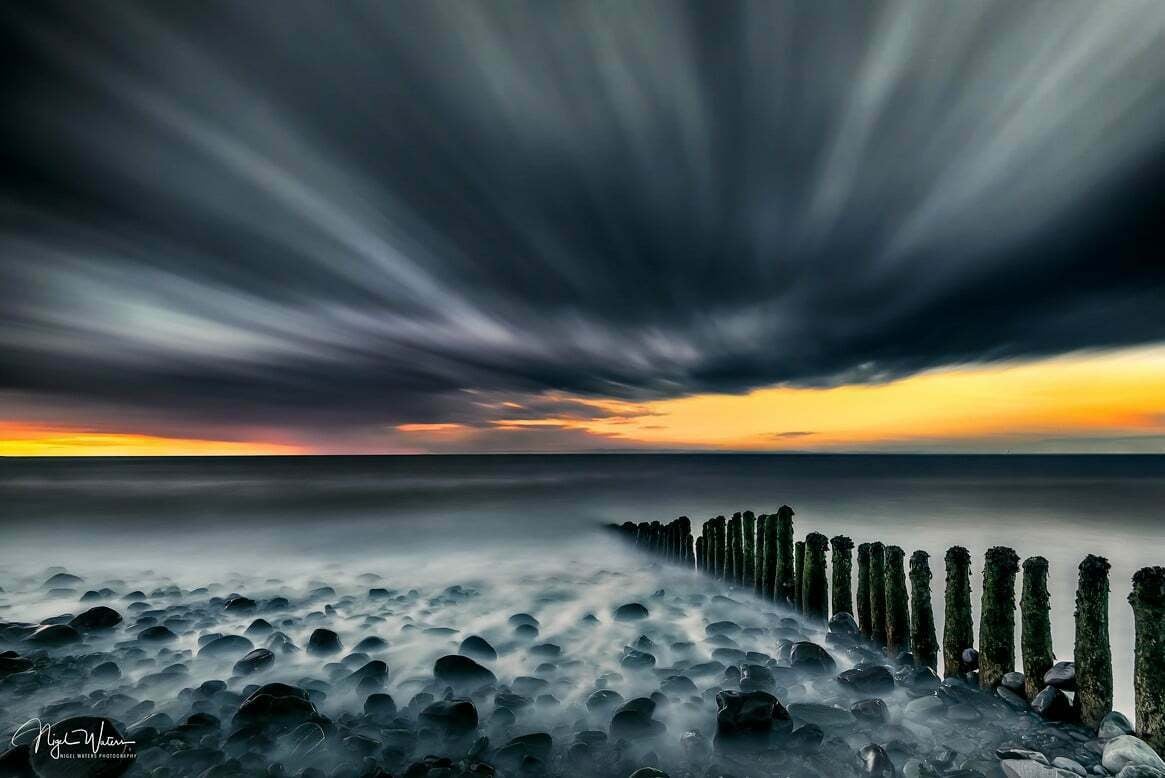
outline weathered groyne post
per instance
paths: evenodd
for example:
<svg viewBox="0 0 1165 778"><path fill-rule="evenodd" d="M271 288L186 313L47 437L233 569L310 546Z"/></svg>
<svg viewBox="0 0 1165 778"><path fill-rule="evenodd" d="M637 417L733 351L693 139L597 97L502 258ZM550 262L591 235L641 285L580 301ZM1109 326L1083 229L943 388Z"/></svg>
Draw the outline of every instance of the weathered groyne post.
<svg viewBox="0 0 1165 778"><path fill-rule="evenodd" d="M778 541L779 535L779 523L777 515L767 515L765 525L765 548L764 595L767 599L776 601L779 597L777 578L781 554Z"/></svg>
<svg viewBox="0 0 1165 778"><path fill-rule="evenodd" d="M822 622L828 621L829 615L829 594L826 561L826 554L829 542L826 536L817 532L807 534L804 542L805 556L802 576L803 586L803 610L807 617Z"/></svg>
<svg viewBox="0 0 1165 778"><path fill-rule="evenodd" d="M718 579L724 579L726 572L727 551L726 546L727 535L726 530L726 521L725 517L721 515L714 518L713 529L715 536L714 546L715 552L715 561L714 576Z"/></svg>
<svg viewBox="0 0 1165 778"><path fill-rule="evenodd" d="M886 641L885 598L885 548L881 542L872 542L869 549L870 558L869 593L869 599L871 630L870 639L878 646L884 646Z"/></svg>
<svg viewBox="0 0 1165 778"><path fill-rule="evenodd" d="M743 514L743 572L742 585L748 587L755 587L755 567L756 553L755 549L756 533L756 521L754 513L746 510Z"/></svg>
<svg viewBox="0 0 1165 778"><path fill-rule="evenodd" d="M885 599L886 621L886 652L892 660L901 652L909 649L910 641L908 595L904 565L905 552L900 546L890 545L885 548Z"/></svg>
<svg viewBox="0 0 1165 778"><path fill-rule="evenodd" d="M834 614L844 612L854 615L852 589L852 551L854 547L853 541L847 536L839 535L830 539L831 555L831 609Z"/></svg>
<svg viewBox="0 0 1165 778"><path fill-rule="evenodd" d="M704 571L704 536L696 537L695 544L696 570L702 572Z"/></svg>
<svg viewBox="0 0 1165 778"><path fill-rule="evenodd" d="M867 638L872 636L872 626L870 606L870 543L862 543L857 546L858 576L856 610L856 617L858 622L860 634Z"/></svg>
<svg viewBox="0 0 1165 778"><path fill-rule="evenodd" d="M804 579L804 575L805 545L804 541L796 541L794 547L794 601L796 609L800 612L804 613L804 599L803 595Z"/></svg>
<svg viewBox="0 0 1165 778"><path fill-rule="evenodd" d="M692 534L692 527L690 518L686 516L681 516L679 520L681 527L681 541L682 545L681 562L690 567L694 566L694 540Z"/></svg>
<svg viewBox="0 0 1165 778"><path fill-rule="evenodd" d="M1135 629L1134 664L1135 716L1137 734L1159 752L1165 752L1165 567L1156 566L1139 569L1133 577L1133 588L1128 600L1133 609Z"/></svg>
<svg viewBox="0 0 1165 778"><path fill-rule="evenodd" d="M743 556L742 551L742 538L740 529L741 521L741 513L736 513L727 521L728 543L728 555L726 579L729 583L738 584L740 580Z"/></svg>
<svg viewBox="0 0 1165 778"><path fill-rule="evenodd" d="M1042 555L1026 558L1022 564L1023 576L1021 595L1021 648L1026 696L1030 701L1043 687L1044 674L1053 666L1055 659L1053 652L1050 619L1050 596L1047 584L1049 564Z"/></svg>
<svg viewBox="0 0 1165 778"><path fill-rule="evenodd" d="M909 574L911 589L910 617L911 633L911 646L916 665L929 667L933 670L937 670L938 643L936 633L931 594L931 585L932 573L930 569L928 552L917 550L911 554Z"/></svg>
<svg viewBox="0 0 1165 778"><path fill-rule="evenodd" d="M793 511L788 505L782 505L778 510L776 518L775 537L776 547L776 568L774 588L774 597L778 602L794 604L796 600L794 560L794 544Z"/></svg>
<svg viewBox="0 0 1165 778"><path fill-rule="evenodd" d="M965 547L955 546L948 549L945 555L946 576L945 580L943 653L944 663L944 677L961 677L962 651L973 646L973 628L971 602L970 569L970 555Z"/></svg>
<svg viewBox="0 0 1165 778"><path fill-rule="evenodd" d="M992 690L1000 683L1004 674L1013 671L1015 666L1015 649L1014 642L1015 580L1019 567L1019 558L1015 551L1008 547L997 546L987 550L984 567L979 642L979 679L981 688Z"/></svg>
<svg viewBox="0 0 1165 778"><path fill-rule="evenodd" d="M765 597L765 573L769 551L767 545L767 531L768 515L761 514L756 517L756 554L753 585L755 595L759 597Z"/></svg>
<svg viewBox="0 0 1165 778"><path fill-rule="evenodd" d="M1111 566L1106 559L1090 554L1080 563L1076 599L1074 656L1076 680L1076 703L1083 723L1094 730L1098 728L1102 719L1112 710L1114 695L1108 612L1109 586L1108 574Z"/></svg>

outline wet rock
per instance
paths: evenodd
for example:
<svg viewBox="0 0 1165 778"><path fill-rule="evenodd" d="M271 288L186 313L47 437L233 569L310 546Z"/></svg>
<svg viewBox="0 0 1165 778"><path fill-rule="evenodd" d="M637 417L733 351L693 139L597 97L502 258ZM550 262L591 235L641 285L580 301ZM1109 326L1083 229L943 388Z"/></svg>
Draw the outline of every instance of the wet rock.
<svg viewBox="0 0 1165 778"><path fill-rule="evenodd" d="M468 657L459 655L447 655L438 659L435 663L433 673L436 678L457 688L474 688L495 683L496 679L495 675L489 670Z"/></svg>
<svg viewBox="0 0 1165 778"><path fill-rule="evenodd" d="M73 627L63 624L56 624L39 627L23 641L41 647L60 647L81 642L82 638L81 633Z"/></svg>
<svg viewBox="0 0 1165 778"><path fill-rule="evenodd" d="M388 648L389 644L383 639L378 636L368 636L359 641L352 650L359 652L376 652Z"/></svg>
<svg viewBox="0 0 1165 778"><path fill-rule="evenodd" d="M870 698L856 701L850 708L850 712L858 721L869 724L883 724L888 722L890 718L888 707L881 698Z"/></svg>
<svg viewBox="0 0 1165 778"><path fill-rule="evenodd" d="M237 595L233 595L224 602L223 608L225 611L238 612L247 612L256 609L256 602L248 597Z"/></svg>
<svg viewBox="0 0 1165 778"><path fill-rule="evenodd" d="M995 692L998 697L1013 710L1020 711L1026 710L1028 706L1026 699L1016 692L1002 685L996 688Z"/></svg>
<svg viewBox="0 0 1165 778"><path fill-rule="evenodd" d="M543 732L537 732L516 737L512 739L499 749L496 755L496 760L500 766L513 768L520 766L530 758L543 762L549 758L553 745L553 740L550 734Z"/></svg>
<svg viewBox="0 0 1165 778"><path fill-rule="evenodd" d="M152 626L141 631L138 635L137 639L142 642L155 643L169 642L174 640L178 637L175 633L165 626Z"/></svg>
<svg viewBox="0 0 1165 778"><path fill-rule="evenodd" d="M829 619L828 626L828 630L829 634L839 635L856 636L859 632L859 627L853 615L845 612L840 612L835 614Z"/></svg>
<svg viewBox="0 0 1165 778"><path fill-rule="evenodd" d="M585 704L587 709L592 712L601 713L610 710L623 703L624 699L622 695L613 690L607 689L600 689L590 694L587 699Z"/></svg>
<svg viewBox="0 0 1165 778"><path fill-rule="evenodd" d="M698 688L687 676L681 675L673 675L666 678L661 684L660 690L666 694L673 696L688 696L698 694Z"/></svg>
<svg viewBox="0 0 1165 778"><path fill-rule="evenodd" d="M1115 711L1111 711L1101 721L1098 732L1098 736L1103 739L1109 739L1125 735L1130 735L1135 734L1135 730L1130 721L1122 713Z"/></svg>
<svg viewBox="0 0 1165 778"><path fill-rule="evenodd" d="M530 626L536 628L540 627L540 622L533 616L527 613L518 613L509 617L508 624L515 627L524 626Z"/></svg>
<svg viewBox="0 0 1165 778"><path fill-rule="evenodd" d="M818 751L824 739L824 733L821 727L814 724L805 724L795 728L784 741L787 749L795 753L810 754Z"/></svg>
<svg viewBox="0 0 1165 778"><path fill-rule="evenodd" d="M642 767L630 774L629 778L669 778L668 774L658 768L650 767Z"/></svg>
<svg viewBox="0 0 1165 778"><path fill-rule="evenodd" d="M547 658L552 658L560 656L562 652L561 646L551 643L546 643L533 646L529 649L529 653L535 656Z"/></svg>
<svg viewBox="0 0 1165 778"><path fill-rule="evenodd" d="M115 680L121 677L121 673L120 669L116 663L112 661L106 661L94 666L90 671L90 675L94 680L105 681Z"/></svg>
<svg viewBox="0 0 1165 778"><path fill-rule="evenodd" d="M478 714L476 708L470 700L465 698L453 698L432 703L422 710L420 719L448 735L460 735L476 729L478 722Z"/></svg>
<svg viewBox="0 0 1165 778"><path fill-rule="evenodd" d="M253 692L243 701L234 717L234 723L283 730L289 730L307 721L319 723L324 721L310 700L307 690L281 683L272 683L261 686Z"/></svg>
<svg viewBox="0 0 1165 778"><path fill-rule="evenodd" d="M652 719L656 704L651 698L635 698L625 703L617 709L610 722L609 732L612 738L636 739L650 736L662 730L662 725Z"/></svg>
<svg viewBox="0 0 1165 778"><path fill-rule="evenodd" d="M1003 674L1001 681L1001 686L1018 694L1024 694L1025 679L1024 674L1020 672L1013 671Z"/></svg>
<svg viewBox="0 0 1165 778"><path fill-rule="evenodd" d="M1165 763L1147 743L1133 735L1120 735L1110 740L1105 744L1101 760L1103 767L1111 773L1118 773L1128 766L1135 766L1151 768L1165 772Z"/></svg>
<svg viewBox="0 0 1165 778"><path fill-rule="evenodd" d="M961 652L960 663L960 667L963 673L968 673L978 670L979 666L979 652L973 648L966 648Z"/></svg>
<svg viewBox="0 0 1165 778"><path fill-rule="evenodd" d="M1057 688L1051 686L1047 686L1030 701L1032 710L1049 721L1070 721L1073 717L1072 704L1064 692Z"/></svg>
<svg viewBox="0 0 1165 778"><path fill-rule="evenodd" d="M334 631L324 628L317 628L310 636L306 648L308 653L315 656L324 656L336 654L344 648L338 636Z"/></svg>
<svg viewBox="0 0 1165 778"><path fill-rule="evenodd" d="M458 653L462 655L485 661L493 661L497 659L497 653L495 649L488 641L481 637L476 635L471 635L462 641L458 649Z"/></svg>
<svg viewBox="0 0 1165 778"><path fill-rule="evenodd" d="M258 648L249 652L234 665L233 670L235 674L241 675L245 675L261 671L270 667L274 664L275 656L271 651L265 648Z"/></svg>
<svg viewBox="0 0 1165 778"><path fill-rule="evenodd" d="M389 719L396 715L397 707L394 700L389 694L379 692L371 694L366 698L363 707L364 714L380 719Z"/></svg>
<svg viewBox="0 0 1165 778"><path fill-rule="evenodd" d="M33 661L15 654L15 652L6 652L0 655L0 678L17 673L21 673L30 670L33 666Z"/></svg>
<svg viewBox="0 0 1165 778"><path fill-rule="evenodd" d="M861 749L859 756L862 762L862 775L878 778L895 778L896 772L894 765L886 751L882 746L875 744L870 744Z"/></svg>
<svg viewBox="0 0 1165 778"><path fill-rule="evenodd" d="M645 669L653 667L656 663L655 656L647 652L637 650L630 647L625 647L623 653L620 663L622 667L632 669Z"/></svg>
<svg viewBox="0 0 1165 778"><path fill-rule="evenodd" d="M614 611L613 616L616 621L632 621L646 619L649 615L648 609L640 603L632 602L620 606Z"/></svg>
<svg viewBox="0 0 1165 778"><path fill-rule="evenodd" d="M1057 756L1052 761L1052 766L1075 773L1076 775L1083 776L1087 776L1087 770L1078 762L1069 758L1061 756Z"/></svg>
<svg viewBox="0 0 1165 778"><path fill-rule="evenodd" d="M1056 688L1065 691L1076 691L1076 684L1075 667L1074 662L1068 661L1061 661L1054 664L1044 675L1043 679L1044 685Z"/></svg>
<svg viewBox="0 0 1165 778"><path fill-rule="evenodd" d="M83 582L83 578L67 573L57 573L49 578L42 584L42 588L48 589L72 587Z"/></svg>
<svg viewBox="0 0 1165 778"><path fill-rule="evenodd" d="M754 740L762 744L774 727L775 722L790 721L789 713L776 697L764 691L752 691L742 692L724 691L716 694L717 714L717 743L726 742L736 744L740 741Z"/></svg>
<svg viewBox="0 0 1165 778"><path fill-rule="evenodd" d="M250 651L254 648L252 642L243 636L235 635L225 635L213 639L201 647L198 653L198 657L215 657L238 656Z"/></svg>
<svg viewBox="0 0 1165 778"><path fill-rule="evenodd" d="M134 760L124 756L135 753L135 744L122 744L127 738L110 719L91 716L75 716L56 722L53 727L53 732L64 741L56 749L45 747L34 749L30 752L30 763L38 778L111 778L122 775L134 764ZM94 757L93 743L101 741L98 757ZM64 733L74 733L65 739Z"/></svg>
<svg viewBox="0 0 1165 778"><path fill-rule="evenodd" d="M72 618L67 624L81 632L99 631L113 628L122 622L122 617L117 611L105 606L96 606Z"/></svg>
<svg viewBox="0 0 1165 778"><path fill-rule="evenodd" d="M250 636L262 636L271 634L274 630L273 626L266 619L260 618L256 618L246 629L243 635Z"/></svg>
<svg viewBox="0 0 1165 778"><path fill-rule="evenodd" d="M786 707L793 720L799 723L812 724L825 729L835 729L850 726L854 723L854 716L850 711L835 705L819 703L792 703Z"/></svg>
<svg viewBox="0 0 1165 778"><path fill-rule="evenodd" d="M757 664L745 664L740 666L739 686L742 691L772 691L776 685L776 680L773 674L767 667Z"/></svg>
<svg viewBox="0 0 1165 778"><path fill-rule="evenodd" d="M836 666L836 662L826 650L817 644L807 641L801 641L793 644L790 651L789 662L790 666L810 672L817 673L823 673L832 672Z"/></svg>
<svg viewBox="0 0 1165 778"><path fill-rule="evenodd" d="M861 693L870 694L879 694L893 691L895 684L894 677L888 667L880 665L860 665L836 675L837 681L843 685Z"/></svg>

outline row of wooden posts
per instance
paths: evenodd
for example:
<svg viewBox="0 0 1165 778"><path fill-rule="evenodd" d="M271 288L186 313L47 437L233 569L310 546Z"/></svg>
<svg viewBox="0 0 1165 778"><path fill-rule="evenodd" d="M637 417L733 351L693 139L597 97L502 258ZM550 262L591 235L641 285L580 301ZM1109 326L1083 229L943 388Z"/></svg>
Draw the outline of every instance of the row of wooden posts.
<svg viewBox="0 0 1165 778"><path fill-rule="evenodd" d="M788 605L810 618L824 623L832 613L849 613L856 618L861 634L895 658L908 650L916 663L937 670L941 651L944 676L966 677L963 650L974 647L970 553L960 545L949 548L945 556L944 630L941 647L937 639L931 597L929 554L919 549L910 554L908 575L903 548L876 542L858 544L856 603L851 584L854 543L849 537L808 533L803 540L794 541L793 510L784 505L773 514L738 513L706 520L695 538L688 516L669 522L628 522L612 527L643 550L734 585L752 590L758 597ZM983 570L978 649L978 682L983 689L994 689L1015 666L1016 576L1022 568L1021 617L1021 652L1027 699L1041 691L1045 674L1053 665L1047 559L1036 555L1021 562L1014 549L998 546L987 550ZM1076 705L1082 722L1095 730L1113 705L1113 681L1108 618L1109 562L1090 554L1080 563L1075 615L1075 647ZM1134 672L1136 729L1140 737L1165 754L1165 567L1148 567L1136 572L1129 598L1135 621ZM831 549L831 577L827 577L826 554Z"/></svg>

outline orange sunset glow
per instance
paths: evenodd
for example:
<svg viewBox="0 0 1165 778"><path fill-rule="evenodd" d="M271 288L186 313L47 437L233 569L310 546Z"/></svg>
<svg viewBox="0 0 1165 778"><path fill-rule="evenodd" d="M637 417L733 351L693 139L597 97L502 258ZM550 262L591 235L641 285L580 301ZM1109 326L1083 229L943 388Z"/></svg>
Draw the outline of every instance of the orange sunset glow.
<svg viewBox="0 0 1165 778"><path fill-rule="evenodd" d="M923 373L888 383L847 385L830 388L772 387L741 395L707 394L641 403L609 399L573 398L597 411L595 418L522 417L515 402L515 416L493 421L483 429L452 422L406 423L388 429L382 439L362 437L359 444L347 445L341 440L287 442L207 440L195 436L172 438L126 431L72 429L22 422L0 424L0 454L8 456L232 455L337 453L401 453L456 449L457 441L487 440L490 432L521 430L535 438L546 430L570 430L593 442L593 448L700 449L742 451L1098 450L1096 443L1107 441L1099 450L1160 452L1165 434L1165 346L1015 363L956 367Z"/></svg>

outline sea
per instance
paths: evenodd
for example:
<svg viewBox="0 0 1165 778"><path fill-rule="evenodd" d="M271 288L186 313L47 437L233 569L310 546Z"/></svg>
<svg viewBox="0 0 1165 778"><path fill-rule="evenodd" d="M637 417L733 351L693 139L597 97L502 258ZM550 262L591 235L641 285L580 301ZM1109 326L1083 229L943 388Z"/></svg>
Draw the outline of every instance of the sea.
<svg viewBox="0 0 1165 778"><path fill-rule="evenodd" d="M323 569L352 569L373 561L400 569L442 573L454 582L460 570L513 575L513 561L617 566L621 553L604 524L690 517L694 523L738 511L773 512L784 503L794 507L797 537L812 531L848 535L857 543L877 540L931 553L936 621L942 632L943 553L952 545L966 546L974 556L973 595L977 611L983 554L990 546L1012 546L1022 558L1039 554L1049 559L1054 647L1058 659L1072 658L1077 564L1089 552L1111 561L1110 628L1118 709L1132 716L1133 623L1127 600L1131 576L1140 566L1165 565L1165 456L598 454L594 455L499 455L152 458L0 458L0 582L57 568L131 580L139 569L193 583L233 571L298 577ZM0 619L16 619L23 614L5 612Z"/></svg>

